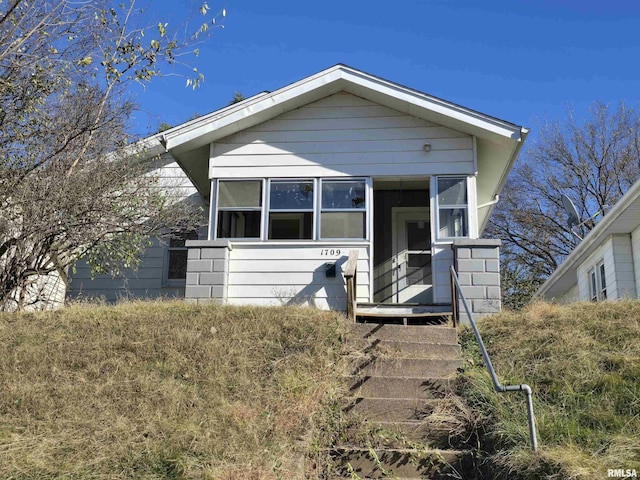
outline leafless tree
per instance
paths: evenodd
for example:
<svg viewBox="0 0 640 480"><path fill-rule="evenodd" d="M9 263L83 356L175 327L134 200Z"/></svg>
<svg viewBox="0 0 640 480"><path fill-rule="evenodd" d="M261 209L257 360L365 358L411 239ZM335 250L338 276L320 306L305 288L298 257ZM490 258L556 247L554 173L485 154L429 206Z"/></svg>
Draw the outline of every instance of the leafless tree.
<svg viewBox="0 0 640 480"><path fill-rule="evenodd" d="M181 55L192 52L194 37L206 35L209 23L202 23L192 37L181 39L170 37L166 24L159 22L149 28L139 25L148 20L132 0L123 3L109 0L78 2L66 0L10 0L0 4L0 308L21 308L40 299L35 295L43 277L53 273L64 276L79 258L87 258L96 273L117 273L126 267L135 267L139 253L146 246L148 237L164 228L193 223L197 212L178 203L149 171L151 159L143 153L144 145L129 143L128 120L133 108L128 92L130 82L146 82L160 74L160 67L178 63ZM203 78L192 68L187 85L197 85ZM199 12L210 15L205 3Z"/></svg>
<svg viewBox="0 0 640 480"><path fill-rule="evenodd" d="M583 221L615 204L640 175L640 112L621 103L616 109L601 103L593 103L586 121L578 121L570 111L563 121L550 122L543 126L534 143L529 146L512 172L499 203L491 218L487 235L503 239L503 287L505 291L505 304L514 307L521 306L574 248L579 240L567 224L567 215L562 206L561 195L565 194L573 201ZM582 236L588 232L603 215L598 215L574 231Z"/></svg>

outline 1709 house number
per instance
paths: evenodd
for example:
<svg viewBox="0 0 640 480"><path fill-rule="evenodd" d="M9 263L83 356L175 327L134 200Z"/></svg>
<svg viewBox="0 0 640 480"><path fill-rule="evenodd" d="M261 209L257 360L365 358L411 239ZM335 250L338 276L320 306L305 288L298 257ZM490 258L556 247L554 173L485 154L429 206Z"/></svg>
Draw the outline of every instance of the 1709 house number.
<svg viewBox="0 0 640 480"><path fill-rule="evenodd" d="M339 249L321 249L321 256L340 256L341 254L341 250Z"/></svg>

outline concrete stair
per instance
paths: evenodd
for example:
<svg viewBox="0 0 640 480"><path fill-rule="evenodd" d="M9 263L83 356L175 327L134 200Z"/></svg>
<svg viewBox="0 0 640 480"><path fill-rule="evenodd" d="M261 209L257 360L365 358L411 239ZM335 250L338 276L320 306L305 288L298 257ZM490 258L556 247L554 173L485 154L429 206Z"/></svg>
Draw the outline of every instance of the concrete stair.
<svg viewBox="0 0 640 480"><path fill-rule="evenodd" d="M456 466L465 459L466 452L450 445L449 431L437 422L429 422L430 416L446 398L452 380L462 363L456 330L452 327L427 325L414 326L367 323L353 325L349 340L352 350L349 383L352 401L343 411L353 417L353 433L347 433L347 440L333 452L337 478L351 478L354 474L363 479L372 478L426 479L456 478ZM363 440L362 429L368 429L369 437Z"/></svg>

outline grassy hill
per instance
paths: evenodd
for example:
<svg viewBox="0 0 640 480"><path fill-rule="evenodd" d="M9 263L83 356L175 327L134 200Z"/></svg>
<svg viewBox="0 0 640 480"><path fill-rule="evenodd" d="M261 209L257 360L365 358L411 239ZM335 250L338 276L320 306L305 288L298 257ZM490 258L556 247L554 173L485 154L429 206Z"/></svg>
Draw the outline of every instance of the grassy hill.
<svg viewBox="0 0 640 480"><path fill-rule="evenodd" d="M534 390L534 406L539 432L540 451L536 456L529 450L526 413L523 395L518 393L495 394L470 330L463 334L463 350L468 359L463 385L462 394L477 413L484 449L491 455L485 462L486 478L553 479L591 479L608 478L608 469L635 469L640 476L640 301L586 303L561 306L538 302L519 313L507 312L481 320L478 325L502 383L529 383Z"/></svg>
<svg viewBox="0 0 640 480"><path fill-rule="evenodd" d="M0 314L0 478L15 479L280 479L316 478L325 472L328 448L344 431L342 422L345 321L340 314L304 308L242 308L215 306L198 307L179 302L148 302L106 306L76 306L56 312L29 314ZM474 413L465 413L464 429L478 432L482 454L463 479L607 479L607 469L635 469L640 475L640 301L561 306L538 303L518 313L506 312L480 321L480 327L502 383L529 383L534 391L540 446L538 454L530 452L524 398L520 393L495 394L470 331L461 333L467 367L460 379L460 392ZM454 398L459 413L469 409Z"/></svg>
<svg viewBox="0 0 640 480"><path fill-rule="evenodd" d="M344 330L342 315L303 308L239 308L214 306L198 307L179 302L152 302L105 306L76 306L56 312L29 314L0 314L0 479L89 479L153 478L296 479L315 468L310 460L323 420L335 402L340 375L335 372Z"/></svg>

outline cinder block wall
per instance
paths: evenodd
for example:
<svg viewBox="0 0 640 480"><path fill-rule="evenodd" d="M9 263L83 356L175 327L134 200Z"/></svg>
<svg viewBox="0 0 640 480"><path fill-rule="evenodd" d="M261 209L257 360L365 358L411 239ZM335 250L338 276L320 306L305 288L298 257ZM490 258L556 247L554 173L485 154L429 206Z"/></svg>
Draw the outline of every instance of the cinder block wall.
<svg viewBox="0 0 640 480"><path fill-rule="evenodd" d="M463 293L474 317L478 318L484 315L500 312L501 308L500 263L499 257L501 241L496 239L457 239L452 246L454 253L454 264ZM465 309L458 298L460 319L461 323L469 323Z"/></svg>
<svg viewBox="0 0 640 480"><path fill-rule="evenodd" d="M231 249L230 243L225 241L193 240L185 242L188 249L187 271L185 291L185 301L198 304L211 302L224 303L227 298L227 293L229 266L229 253Z"/></svg>

